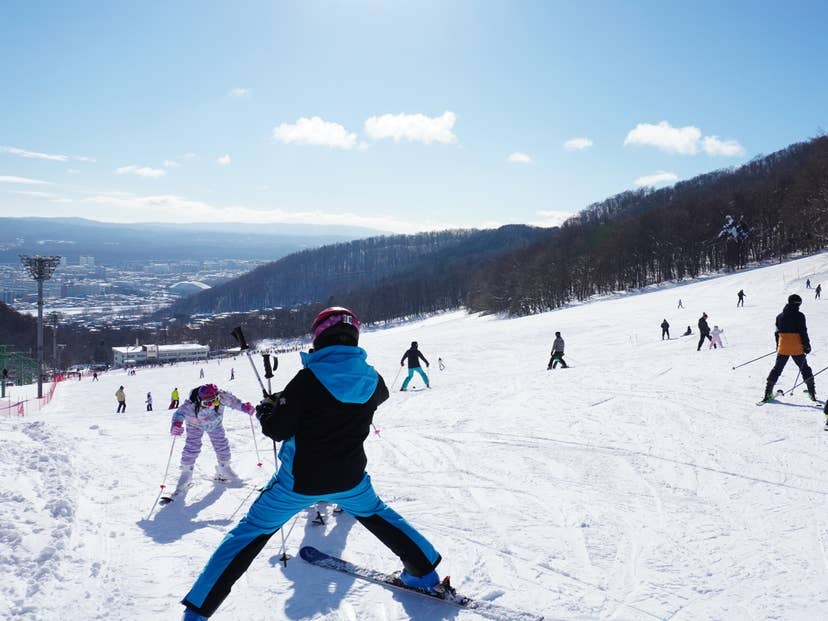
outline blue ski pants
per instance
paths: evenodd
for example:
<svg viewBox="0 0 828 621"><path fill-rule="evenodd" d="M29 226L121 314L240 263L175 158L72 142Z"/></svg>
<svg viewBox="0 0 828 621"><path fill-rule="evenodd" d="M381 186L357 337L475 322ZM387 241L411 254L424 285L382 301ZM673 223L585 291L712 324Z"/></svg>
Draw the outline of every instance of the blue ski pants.
<svg viewBox="0 0 828 621"><path fill-rule="evenodd" d="M425 372L422 367L409 367L407 376L403 383L401 389L405 390L413 377L415 371L419 373L424 382L426 386L429 386L429 380Z"/></svg>
<svg viewBox="0 0 828 621"><path fill-rule="evenodd" d="M403 518L389 507L378 497L371 484L370 477L366 474L359 484L347 491L320 495L305 495L294 492L279 483L277 476L273 477L238 525L226 535L212 555L193 586L182 602L187 607L207 617L211 616L229 594L235 581L244 573L272 535L299 511L322 501L338 504L344 511L352 515L397 555L408 572L416 576L423 576L433 571L442 558L426 539Z"/></svg>

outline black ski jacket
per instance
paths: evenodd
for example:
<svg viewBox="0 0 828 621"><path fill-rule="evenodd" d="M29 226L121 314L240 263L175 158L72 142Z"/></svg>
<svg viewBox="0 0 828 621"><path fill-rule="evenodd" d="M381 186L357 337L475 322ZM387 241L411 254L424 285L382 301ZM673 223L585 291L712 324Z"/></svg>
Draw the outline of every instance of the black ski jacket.
<svg viewBox="0 0 828 621"><path fill-rule="evenodd" d="M811 348L804 315L799 309L799 305L786 304L782 312L776 318L776 327L775 338L779 349L778 353L786 355L795 355L801 353L810 353ZM794 335L798 335L800 343L796 342L796 338L792 343L790 337ZM780 337L782 340L782 346L780 346ZM798 351L800 344L802 351Z"/></svg>
<svg viewBox="0 0 828 621"><path fill-rule="evenodd" d="M293 492L309 495L318 495L345 491L352 488L362 480L367 462L363 442L368 435L376 408L390 396L382 376L378 376L378 383L371 397L364 403L344 403L337 400L309 369L301 369L278 396L274 411L260 415L263 433L270 438L285 442L280 453L285 468L285 447L292 444L293 452L287 451L292 460L291 469L294 479Z"/></svg>
<svg viewBox="0 0 828 621"><path fill-rule="evenodd" d="M427 366L430 365L428 361L418 349L412 347L406 351L403 355L401 359L401 366L407 357L407 363L409 368L413 368L420 367L419 359L421 359L425 362Z"/></svg>
<svg viewBox="0 0 828 621"><path fill-rule="evenodd" d="M698 322L698 327L701 335L706 335L710 333L710 329L706 319L703 315Z"/></svg>

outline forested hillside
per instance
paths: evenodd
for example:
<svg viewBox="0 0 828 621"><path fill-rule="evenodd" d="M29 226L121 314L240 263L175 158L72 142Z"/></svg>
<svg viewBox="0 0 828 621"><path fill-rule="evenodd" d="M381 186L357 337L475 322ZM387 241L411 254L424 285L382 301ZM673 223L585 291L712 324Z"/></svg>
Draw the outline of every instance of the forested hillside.
<svg viewBox="0 0 828 621"><path fill-rule="evenodd" d="M406 314L457 306L464 302L468 283L474 271L503 252L523 246L548 236L548 230L514 224L494 230L455 230L409 235L382 236L301 251L260 267L234 280L185 299L161 312L159 316L187 316L199 313L238 312L294 306L326 300L332 296L346 295L368 300L372 311L368 314L384 318L399 314Z"/></svg>
<svg viewBox="0 0 828 621"><path fill-rule="evenodd" d="M716 171L655 191L648 189L624 193L592 205L565 223L554 241L543 240L508 254L476 273L467 302L469 310L524 315L552 309L572 301L588 299L592 295L643 287L655 283L693 277L712 271L742 267L749 262L783 258L794 253L810 253L828 246L828 137L821 136L810 141L794 145L766 157L759 157L737 169Z"/></svg>

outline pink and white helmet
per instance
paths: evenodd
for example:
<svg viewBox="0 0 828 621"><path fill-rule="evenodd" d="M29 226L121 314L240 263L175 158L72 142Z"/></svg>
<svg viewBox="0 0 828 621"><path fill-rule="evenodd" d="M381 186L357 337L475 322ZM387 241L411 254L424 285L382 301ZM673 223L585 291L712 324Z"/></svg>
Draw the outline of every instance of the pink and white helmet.
<svg viewBox="0 0 828 621"><path fill-rule="evenodd" d="M218 399L219 391L218 387L214 384L206 384L199 387L198 392L198 397L200 401L206 401Z"/></svg>

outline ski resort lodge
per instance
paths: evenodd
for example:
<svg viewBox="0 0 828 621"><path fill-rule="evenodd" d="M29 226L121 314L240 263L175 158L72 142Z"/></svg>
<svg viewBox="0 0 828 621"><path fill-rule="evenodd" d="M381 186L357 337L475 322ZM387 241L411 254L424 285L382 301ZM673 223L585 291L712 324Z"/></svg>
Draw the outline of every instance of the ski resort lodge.
<svg viewBox="0 0 828 621"><path fill-rule="evenodd" d="M151 345L147 344L112 348L113 354L113 363L114 367L136 366L152 364L199 360L206 360L209 354L209 345L192 344Z"/></svg>

